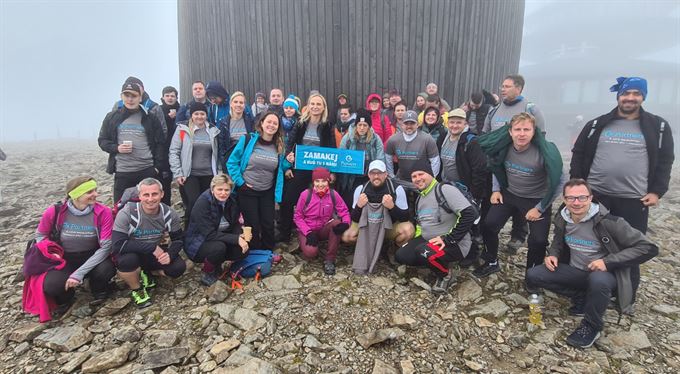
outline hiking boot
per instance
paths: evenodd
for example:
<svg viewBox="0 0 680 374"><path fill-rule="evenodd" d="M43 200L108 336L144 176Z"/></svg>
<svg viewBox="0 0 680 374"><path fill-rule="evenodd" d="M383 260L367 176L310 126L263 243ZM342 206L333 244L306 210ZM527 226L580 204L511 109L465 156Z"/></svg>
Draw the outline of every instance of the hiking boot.
<svg viewBox="0 0 680 374"><path fill-rule="evenodd" d="M336 274L336 267L334 262L325 262L324 265L324 270L325 274L330 276Z"/></svg>
<svg viewBox="0 0 680 374"><path fill-rule="evenodd" d="M210 286L217 282L219 279L219 275L214 272L204 272L199 282L205 286Z"/></svg>
<svg viewBox="0 0 680 374"><path fill-rule="evenodd" d="M473 275L478 278L483 278L500 271L500 266L498 260L494 261L496 262L485 262L485 264L479 267L472 272Z"/></svg>
<svg viewBox="0 0 680 374"><path fill-rule="evenodd" d="M447 292L448 288L456 282L456 277L450 271L447 275L441 278L437 278L431 288L432 292L436 294L443 294Z"/></svg>
<svg viewBox="0 0 680 374"><path fill-rule="evenodd" d="M464 268L468 268L471 266L479 264L478 263L479 257L479 253L478 251L474 251L470 250L472 251L464 258L459 262L460 267Z"/></svg>
<svg viewBox="0 0 680 374"><path fill-rule="evenodd" d="M525 241L517 238L511 238L509 242L507 243L506 248L506 252L511 255L512 255L516 254L523 245Z"/></svg>
<svg viewBox="0 0 680 374"><path fill-rule="evenodd" d="M140 281L144 289L151 289L157 286L156 281L154 277L150 274L145 273L143 270L140 273Z"/></svg>
<svg viewBox="0 0 680 374"><path fill-rule="evenodd" d="M572 304L570 308L568 310L568 315L571 316L584 316L585 314L585 300L583 296L579 296L577 297L573 297L572 300Z"/></svg>
<svg viewBox="0 0 680 374"><path fill-rule="evenodd" d="M526 291L529 295L534 294L541 294L541 288L540 288L528 283L525 278L524 285L524 287Z"/></svg>
<svg viewBox="0 0 680 374"><path fill-rule="evenodd" d="M574 332L568 336L566 340L568 344L575 347L584 349L591 347L594 343L600 336L600 332L593 328L589 323L582 319L580 326L576 328Z"/></svg>
<svg viewBox="0 0 680 374"><path fill-rule="evenodd" d="M152 304L151 299L148 293L145 288L141 287L135 290L131 290L131 297L135 305L140 309L148 307Z"/></svg>

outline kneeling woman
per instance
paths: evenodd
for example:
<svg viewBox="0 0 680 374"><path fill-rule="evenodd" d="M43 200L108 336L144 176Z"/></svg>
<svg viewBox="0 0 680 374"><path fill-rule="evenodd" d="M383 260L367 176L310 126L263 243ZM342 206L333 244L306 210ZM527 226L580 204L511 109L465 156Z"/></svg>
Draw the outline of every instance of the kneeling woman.
<svg viewBox="0 0 680 374"><path fill-rule="evenodd" d="M226 261L237 261L245 257L248 250L248 241L252 238L244 234L239 221L240 210L235 197L231 194L234 184L230 177L224 174L219 174L212 178L209 190L204 191L197 200L191 214L191 219L186 233L184 250L188 257L196 263L203 263L203 275L200 283L209 286L217 281L222 272L222 264Z"/></svg>
<svg viewBox="0 0 680 374"><path fill-rule="evenodd" d="M25 311L40 315L41 322L50 320L49 305L67 307L73 299L75 288L82 284L85 278L89 278L89 287L96 301L106 298L111 289L110 281L115 274L115 268L110 258L112 227L113 223L111 210L106 206L96 201L98 195L96 181L90 177L76 177L66 184L67 198L63 203L51 206L44 212L36 233L36 241L39 243L27 252L24 267L26 278L23 303ZM48 249L54 252L47 258L54 260L53 266L45 267L48 262L41 258L48 251L42 252L41 248ZM59 255L59 246L52 244L47 245L51 241L60 244L63 252ZM39 288L41 279L43 289Z"/></svg>
<svg viewBox="0 0 680 374"><path fill-rule="evenodd" d="M294 221L297 227L300 247L305 258L310 259L316 257L318 250L318 244L320 240L328 240L328 247L324 262L324 270L327 275L335 275L335 261L339 244L343 234L349 227L350 217L347 206L337 192L330 189L330 171L322 167L317 167L312 171L313 186L300 194L294 215ZM335 218L336 213L339 218Z"/></svg>
<svg viewBox="0 0 680 374"><path fill-rule="evenodd" d="M252 227L252 236L251 247L258 249L273 249L275 244L274 239L274 224L275 202L281 202L283 187L284 174L287 164L284 159L284 153L283 132L278 114L272 111L268 111L263 114L255 125L255 132L242 136L231 154L227 163L228 172L237 188L238 203L242 211L245 225Z"/></svg>

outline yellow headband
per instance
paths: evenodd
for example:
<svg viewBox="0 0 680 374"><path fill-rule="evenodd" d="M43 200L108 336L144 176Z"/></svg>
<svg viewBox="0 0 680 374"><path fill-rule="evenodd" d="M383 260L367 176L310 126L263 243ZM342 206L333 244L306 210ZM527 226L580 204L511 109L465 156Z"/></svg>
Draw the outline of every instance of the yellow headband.
<svg viewBox="0 0 680 374"><path fill-rule="evenodd" d="M83 183L68 193L69 197L74 200L80 197L89 191L93 190L97 188L97 184L95 180L90 180Z"/></svg>

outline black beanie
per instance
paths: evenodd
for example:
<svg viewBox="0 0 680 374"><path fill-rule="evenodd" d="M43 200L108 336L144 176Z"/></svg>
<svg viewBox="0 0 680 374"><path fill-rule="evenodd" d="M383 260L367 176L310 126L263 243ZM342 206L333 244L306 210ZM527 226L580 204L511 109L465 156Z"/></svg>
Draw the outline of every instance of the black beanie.
<svg viewBox="0 0 680 374"><path fill-rule="evenodd" d="M423 171L427 173L432 176L434 176L434 174L429 160L421 158L414 163L411 169L411 173L415 172L416 171Z"/></svg>
<svg viewBox="0 0 680 374"><path fill-rule="evenodd" d="M368 127L372 127L371 117L371 113L367 110L363 108L359 108L356 113L356 118L355 123L364 122L365 122L370 126Z"/></svg>
<svg viewBox="0 0 680 374"><path fill-rule="evenodd" d="M190 114L192 114L197 111L202 111L206 113L207 115L207 109L204 103L199 102L195 101L192 101L189 106Z"/></svg>

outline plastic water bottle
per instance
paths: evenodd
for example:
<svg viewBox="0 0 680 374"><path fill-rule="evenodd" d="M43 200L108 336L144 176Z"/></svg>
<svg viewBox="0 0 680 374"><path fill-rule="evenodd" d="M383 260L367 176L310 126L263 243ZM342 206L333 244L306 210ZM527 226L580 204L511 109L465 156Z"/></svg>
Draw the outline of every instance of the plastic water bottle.
<svg viewBox="0 0 680 374"><path fill-rule="evenodd" d="M531 294L529 301L529 307L530 311L529 316L529 320L532 324L537 325L541 324L542 320L541 299L538 294Z"/></svg>

